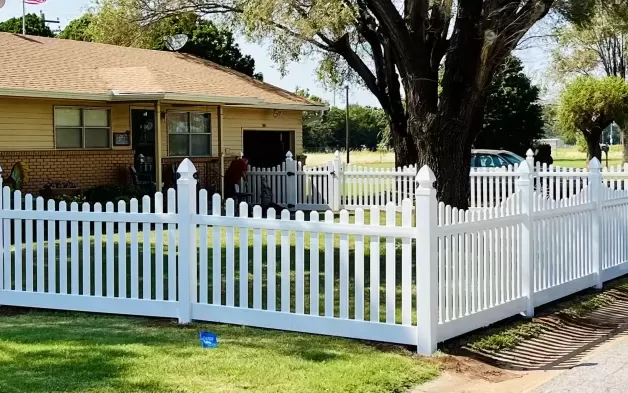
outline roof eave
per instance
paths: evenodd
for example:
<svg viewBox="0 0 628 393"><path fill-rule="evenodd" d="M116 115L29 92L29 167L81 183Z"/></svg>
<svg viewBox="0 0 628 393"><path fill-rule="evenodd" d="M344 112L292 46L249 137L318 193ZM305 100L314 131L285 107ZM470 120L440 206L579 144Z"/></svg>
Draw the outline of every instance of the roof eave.
<svg viewBox="0 0 628 393"><path fill-rule="evenodd" d="M261 102L263 103L252 105L242 105L238 104L232 105L227 105L228 107L241 108L255 108L266 109L287 110L310 111L325 111L329 109L329 107L325 105L298 104L285 104L273 103Z"/></svg>
<svg viewBox="0 0 628 393"><path fill-rule="evenodd" d="M231 107L288 110L311 111L323 111L329 108L325 105L268 103L258 98L250 97L237 97L215 96L175 93L153 92L148 93L142 92L121 92L113 90L106 93L86 93L42 90L14 89L0 88L0 96L51 99L82 100L95 101L113 101L117 102L124 101L155 101L159 100L209 104L224 105Z"/></svg>

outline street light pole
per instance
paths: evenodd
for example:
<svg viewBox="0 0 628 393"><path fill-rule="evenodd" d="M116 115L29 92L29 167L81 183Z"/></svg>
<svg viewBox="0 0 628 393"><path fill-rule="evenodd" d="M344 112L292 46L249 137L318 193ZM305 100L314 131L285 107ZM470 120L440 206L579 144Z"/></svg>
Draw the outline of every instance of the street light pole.
<svg viewBox="0 0 628 393"><path fill-rule="evenodd" d="M346 127L346 147L347 161L347 165L349 162L350 157L349 144L349 85L345 83L346 97L346 119L345 123Z"/></svg>

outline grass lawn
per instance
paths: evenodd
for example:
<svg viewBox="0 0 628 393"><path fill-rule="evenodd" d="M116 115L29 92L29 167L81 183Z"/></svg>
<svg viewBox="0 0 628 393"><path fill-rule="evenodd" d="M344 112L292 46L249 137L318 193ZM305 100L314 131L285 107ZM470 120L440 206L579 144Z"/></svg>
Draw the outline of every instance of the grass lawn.
<svg viewBox="0 0 628 393"><path fill-rule="evenodd" d="M0 308L0 393L27 393L62 392L72 393L193 392L401 392L437 376L438 369L435 365L419 358L400 347L382 347L351 340L216 324L197 324L181 327L170 321L142 318L95 315L80 313L33 311L22 313ZM197 333L202 330L218 333L219 346L215 349L200 349Z"/></svg>
<svg viewBox="0 0 628 393"><path fill-rule="evenodd" d="M107 392L280 392L402 392L437 375L438 367L415 356L403 347L374 345L354 340L216 324L200 323L183 328L168 320L43 311L16 313L0 307L0 392ZM380 245L380 320L385 320L385 242L382 238ZM219 335L219 349L202 350L198 342L198 330L212 331ZM237 228L234 235L235 305L239 302L240 265L239 260L240 233ZM339 316L339 239L334 239L335 315ZM305 312L309 312L309 234L304 239ZM369 267L370 253L368 236L365 240L365 319L369 320ZM396 321L401 322L400 252L396 252ZM295 234L290 235L291 269L291 304L294 311L295 283ZM137 247L140 297L142 293L143 233L139 231ZM222 302L225 303L226 259L226 232L222 232ZM324 289L324 237L319 237L319 288ZM252 302L253 269L252 231L248 235L249 247L249 306ZM350 263L350 317L354 315L354 263ZM264 247L263 308L266 304L266 253L267 235L264 230L262 238ZM117 294L119 266L117 259L119 236L114 235L115 290ZM150 232L151 262L154 281L156 235ZM82 238L78 238L79 259L79 290L82 291ZM212 256L211 238L208 238L208 274L211 283ZM280 303L280 265L277 261L277 308ZM127 261L127 297L130 293L131 262ZM354 236L350 236L350 261L354 260ZM134 248L126 235L126 252L127 258ZM49 264L46 244L44 251L45 278ZM164 250L164 276L167 281L167 250ZM93 235L90 239L92 256L96 245ZM103 236L103 266L106 259L105 240ZM320 298L320 313L324 313L324 298ZM68 250L68 285L71 276ZM57 240L57 289L59 267ZM22 277L26 278L26 266L22 267ZM282 253L279 247L276 252L278 260ZM164 282L165 296L169 285ZM34 260L38 256L34 247Z"/></svg>
<svg viewBox="0 0 628 393"><path fill-rule="evenodd" d="M352 164L368 167L379 168L390 168L394 166L394 154L391 152L379 152L358 151L350 153L350 159ZM554 149L552 153L554 160L554 165L565 167L576 167L581 168L586 167L586 153L581 152L574 145L569 147ZM306 153L308 165L321 165L334 158L333 153ZM613 145L609 154L609 165L614 165L621 164L622 158L622 147L619 145ZM347 158L344 153L340 155L344 161ZM603 164L606 164L605 155Z"/></svg>

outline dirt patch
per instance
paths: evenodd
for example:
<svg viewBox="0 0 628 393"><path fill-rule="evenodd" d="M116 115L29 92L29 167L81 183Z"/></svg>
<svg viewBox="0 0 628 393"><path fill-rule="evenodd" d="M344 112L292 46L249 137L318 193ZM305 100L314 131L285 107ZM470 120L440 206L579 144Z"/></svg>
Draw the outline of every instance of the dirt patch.
<svg viewBox="0 0 628 393"><path fill-rule="evenodd" d="M466 378L476 380L483 380L494 383L521 377L515 373L508 371L487 363L478 360L471 357L446 355L434 357L434 361L440 366L443 371L451 372L462 375Z"/></svg>

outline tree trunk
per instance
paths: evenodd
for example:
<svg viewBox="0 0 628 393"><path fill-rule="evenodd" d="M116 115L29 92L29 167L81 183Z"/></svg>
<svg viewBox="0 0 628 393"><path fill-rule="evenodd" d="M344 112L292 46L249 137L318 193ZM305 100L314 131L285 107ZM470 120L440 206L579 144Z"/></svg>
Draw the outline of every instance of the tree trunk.
<svg viewBox="0 0 628 393"><path fill-rule="evenodd" d="M465 209L469 208L470 182L469 178L471 155L470 124L464 124L445 121L418 121L408 122L409 131L416 136L419 153L418 160L419 167L426 165L430 167L435 174L437 179L435 184L438 200L448 205L454 206L460 209Z"/></svg>
<svg viewBox="0 0 628 393"><path fill-rule="evenodd" d="M395 167L402 167L416 164L418 159L418 154L416 145L412 137L408 132L406 121L400 122L395 122L391 121L389 125L391 132L391 140L395 155Z"/></svg>
<svg viewBox="0 0 628 393"><path fill-rule="evenodd" d="M623 164L628 163L628 138L626 137L626 133L622 126L621 135L621 142L623 146L622 162Z"/></svg>
<svg viewBox="0 0 628 393"><path fill-rule="evenodd" d="M594 157L598 158L598 160L602 161L602 153L599 142L600 138L600 133L594 133L592 134L584 134L585 139L587 143L587 151L588 155L587 160L590 161Z"/></svg>

